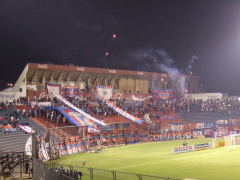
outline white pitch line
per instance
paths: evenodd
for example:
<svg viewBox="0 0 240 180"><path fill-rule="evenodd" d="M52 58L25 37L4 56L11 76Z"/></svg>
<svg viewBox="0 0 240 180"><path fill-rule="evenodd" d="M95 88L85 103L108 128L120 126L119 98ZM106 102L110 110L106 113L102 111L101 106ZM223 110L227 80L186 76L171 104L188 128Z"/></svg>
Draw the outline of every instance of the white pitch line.
<svg viewBox="0 0 240 180"><path fill-rule="evenodd" d="M198 161L198 162L202 163L200 162L205 163L211 163L218 164L231 165L235 165L239 166L239 164L231 163L218 162L206 161L200 161L202 160ZM196 161L194 160L189 160L192 161Z"/></svg>
<svg viewBox="0 0 240 180"><path fill-rule="evenodd" d="M95 174L94 178L96 178L96 176L99 176L112 178L112 176L108 176L104 174L105 175L97 174L97 172L103 173L105 172L97 171L96 173L96 170L92 173ZM121 179L134 180L132 179L127 178L119 177L119 173L117 179ZM86 174L90 174L89 171L88 173L84 173Z"/></svg>
<svg viewBox="0 0 240 180"><path fill-rule="evenodd" d="M179 160L189 158L193 158L199 156L203 156L211 154L222 153L224 151L230 151L228 150L224 150L222 151L214 152L210 153L202 154L192 156L188 156L179 158L171 159L174 160Z"/></svg>
<svg viewBox="0 0 240 180"><path fill-rule="evenodd" d="M130 166L126 166L118 168L113 169L115 170L118 169L122 169L134 167L143 166L147 165L161 163L170 161L168 160L164 161L161 161L149 163L141 164Z"/></svg>

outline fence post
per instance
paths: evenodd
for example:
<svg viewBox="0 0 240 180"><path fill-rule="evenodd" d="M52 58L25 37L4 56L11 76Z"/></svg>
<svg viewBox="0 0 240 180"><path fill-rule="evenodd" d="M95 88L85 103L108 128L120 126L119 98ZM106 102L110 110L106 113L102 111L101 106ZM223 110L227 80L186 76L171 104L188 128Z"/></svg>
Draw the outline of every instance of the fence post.
<svg viewBox="0 0 240 180"><path fill-rule="evenodd" d="M54 127L53 130L53 148L55 149L54 136Z"/></svg>
<svg viewBox="0 0 240 180"><path fill-rule="evenodd" d="M139 177L139 180L142 180L142 175L141 174L137 174L137 177Z"/></svg>
<svg viewBox="0 0 240 180"><path fill-rule="evenodd" d="M68 126L69 139L70 142L70 126Z"/></svg>
<svg viewBox="0 0 240 180"><path fill-rule="evenodd" d="M113 180L116 180L116 172L115 171L111 171L111 172L113 175Z"/></svg>
<svg viewBox="0 0 240 180"><path fill-rule="evenodd" d="M90 167L90 180L93 180L93 168Z"/></svg>
<svg viewBox="0 0 240 180"><path fill-rule="evenodd" d="M55 168L55 162L52 162L52 168Z"/></svg>
<svg viewBox="0 0 240 180"><path fill-rule="evenodd" d="M19 158L20 166L20 177L22 177L22 165L21 158Z"/></svg>

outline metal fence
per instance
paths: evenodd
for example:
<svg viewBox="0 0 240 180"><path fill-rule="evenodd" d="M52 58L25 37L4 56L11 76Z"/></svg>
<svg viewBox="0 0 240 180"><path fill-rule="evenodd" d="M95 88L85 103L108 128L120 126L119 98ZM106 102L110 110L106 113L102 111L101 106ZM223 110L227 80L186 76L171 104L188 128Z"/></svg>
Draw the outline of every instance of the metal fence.
<svg viewBox="0 0 240 180"><path fill-rule="evenodd" d="M32 176L31 172L32 166L31 159L29 156L25 155L25 152L13 152L9 153L2 153L0 157L0 164L1 170L0 168L1 173L5 176L10 176L8 177L14 176L19 178L20 177L26 177L31 178ZM27 171L26 168L26 162L28 165ZM8 154L8 158L7 156Z"/></svg>
<svg viewBox="0 0 240 180"><path fill-rule="evenodd" d="M36 180L77 180L73 178L65 175L61 173L55 171L54 169L40 161L39 159L38 161L38 153L36 143L37 145L37 140L36 133L32 134L32 163L33 171L32 169L33 175L33 179Z"/></svg>
<svg viewBox="0 0 240 180"><path fill-rule="evenodd" d="M109 170L100 169L92 168L87 168L83 166L81 167L79 166L67 165L52 163L49 165L45 164L39 160L38 154L37 137L39 136L35 132L32 136L32 152L33 174L33 179L40 180L56 179L61 180L68 180L72 179L76 180L85 179L91 180L95 179L100 180L108 180L125 179L140 180L144 179L149 180L177 180L177 179L166 177L161 177L153 176L138 174L121 172ZM80 174L76 177L73 177L66 173L64 175L60 169L64 169L64 172L77 172ZM119 144L112 144L112 140L108 141L106 145L109 146L121 145L119 138L118 140ZM53 138L53 141L55 141L55 134L52 129L52 131L48 130L54 135L50 138ZM74 133L74 127L67 127L65 128L72 130ZM89 144L89 149L91 149L90 145ZM84 132L82 135L85 136ZM94 148L96 147L91 147Z"/></svg>
<svg viewBox="0 0 240 180"><path fill-rule="evenodd" d="M53 169L57 169L62 168L66 170L66 169L74 171L75 170L79 172L83 172L83 176L79 177L83 180L91 180L95 179L100 180L113 180L122 179L141 180L181 180L167 177L161 177L153 176L138 174L122 172L115 171L109 170L100 169L83 167L77 166L68 165L58 164L53 162L52 164L51 162L51 168Z"/></svg>

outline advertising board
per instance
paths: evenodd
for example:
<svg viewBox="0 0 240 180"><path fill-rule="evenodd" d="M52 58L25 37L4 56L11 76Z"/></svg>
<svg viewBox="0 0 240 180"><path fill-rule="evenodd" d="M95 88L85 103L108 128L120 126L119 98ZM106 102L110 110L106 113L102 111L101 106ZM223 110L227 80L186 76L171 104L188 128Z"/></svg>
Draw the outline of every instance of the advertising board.
<svg viewBox="0 0 240 180"><path fill-rule="evenodd" d="M190 152L194 151L194 146L193 145L190 145L186 146L176 147L172 148L172 153L174 154L179 153Z"/></svg>
<svg viewBox="0 0 240 180"><path fill-rule="evenodd" d="M198 144L194 145L194 147L195 151L207 149L209 149L209 143L206 143L202 144Z"/></svg>

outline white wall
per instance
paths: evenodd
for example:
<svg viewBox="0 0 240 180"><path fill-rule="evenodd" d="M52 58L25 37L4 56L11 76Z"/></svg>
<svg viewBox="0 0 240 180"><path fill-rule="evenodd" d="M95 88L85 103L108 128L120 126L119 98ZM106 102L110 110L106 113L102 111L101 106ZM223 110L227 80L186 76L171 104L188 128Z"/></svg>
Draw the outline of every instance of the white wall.
<svg viewBox="0 0 240 180"><path fill-rule="evenodd" d="M203 99L201 100L205 101L209 99L215 98L216 99L222 100L224 98L225 94L221 93L197 93L195 94L185 94L185 99L191 100L196 99Z"/></svg>
<svg viewBox="0 0 240 180"><path fill-rule="evenodd" d="M35 85L27 85L27 89L30 90L37 90L37 86Z"/></svg>
<svg viewBox="0 0 240 180"><path fill-rule="evenodd" d="M21 85L20 84L20 88L22 88L22 92L19 92L19 88L17 92L16 91L10 92L4 91L0 91L0 102L5 102L10 100L10 99L14 100L14 99L16 100L21 97L26 97L26 88L25 83Z"/></svg>

